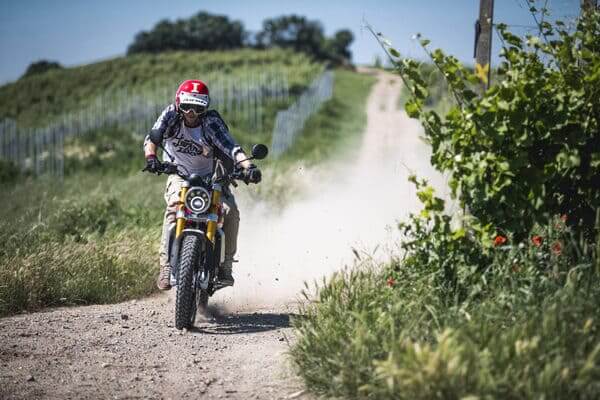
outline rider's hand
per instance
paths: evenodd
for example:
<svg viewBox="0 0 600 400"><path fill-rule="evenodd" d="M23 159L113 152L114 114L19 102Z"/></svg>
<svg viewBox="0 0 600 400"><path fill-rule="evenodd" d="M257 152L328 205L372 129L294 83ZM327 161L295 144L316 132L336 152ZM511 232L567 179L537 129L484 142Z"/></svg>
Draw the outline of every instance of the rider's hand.
<svg viewBox="0 0 600 400"><path fill-rule="evenodd" d="M144 170L153 173L158 173L160 170L161 164L159 160L157 159L156 155L150 155L146 157L146 166Z"/></svg>
<svg viewBox="0 0 600 400"><path fill-rule="evenodd" d="M262 178L262 174L260 170L255 166L251 164L251 167L247 169L246 170L245 172L247 181L251 183L255 183L256 184L260 182Z"/></svg>

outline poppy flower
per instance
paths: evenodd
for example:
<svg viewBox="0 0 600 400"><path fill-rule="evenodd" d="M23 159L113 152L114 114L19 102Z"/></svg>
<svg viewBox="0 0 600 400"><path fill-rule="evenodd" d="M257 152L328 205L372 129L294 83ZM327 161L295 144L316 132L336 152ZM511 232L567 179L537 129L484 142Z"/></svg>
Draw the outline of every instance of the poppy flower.
<svg viewBox="0 0 600 400"><path fill-rule="evenodd" d="M561 242L557 241L552 244L551 249L554 254L558 256L561 255L562 251L562 246Z"/></svg>
<svg viewBox="0 0 600 400"><path fill-rule="evenodd" d="M499 246L505 243L506 243L507 239L506 237L499 235L495 237L494 242L494 246Z"/></svg>
<svg viewBox="0 0 600 400"><path fill-rule="evenodd" d="M386 282L387 286L389 287L393 287L395 285L395 281L393 277L388 277L388 278Z"/></svg>
<svg viewBox="0 0 600 400"><path fill-rule="evenodd" d="M542 245L543 239L542 237L538 235L534 235L531 239L532 242L534 246L539 247Z"/></svg>

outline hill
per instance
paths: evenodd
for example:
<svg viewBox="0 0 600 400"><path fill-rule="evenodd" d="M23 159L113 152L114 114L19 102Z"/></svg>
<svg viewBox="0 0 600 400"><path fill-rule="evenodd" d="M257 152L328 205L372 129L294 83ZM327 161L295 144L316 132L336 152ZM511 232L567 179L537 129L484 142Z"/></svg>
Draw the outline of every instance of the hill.
<svg viewBox="0 0 600 400"><path fill-rule="evenodd" d="M62 115L77 111L93 103L98 99L109 94L137 94L154 95L158 92L172 97L177 84L185 79L198 78L206 81L209 85L229 79L239 79L244 76L263 74L273 70L287 77L290 93L299 93L322 68L322 64L311 61L306 55L278 49L268 50L250 50L246 49L226 52L171 52L156 54L138 54L76 67L51 70L41 74L27 77L0 87L0 120L8 118L15 120L19 126L42 126Z"/></svg>

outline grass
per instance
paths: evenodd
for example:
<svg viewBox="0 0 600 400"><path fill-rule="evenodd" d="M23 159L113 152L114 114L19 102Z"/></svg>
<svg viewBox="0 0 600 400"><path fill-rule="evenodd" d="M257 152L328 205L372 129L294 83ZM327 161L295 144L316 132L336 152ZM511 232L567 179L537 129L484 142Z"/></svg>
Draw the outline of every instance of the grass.
<svg viewBox="0 0 600 400"><path fill-rule="evenodd" d="M36 180L24 177L17 183L5 184L0 199L5 206L0 209L0 297L0 315L7 315L26 310L35 310L47 306L114 302L146 295L154 290L154 282L158 269L158 250L164 203L162 196L165 179L139 172L143 165L141 138L125 128L99 130L93 134L70 139L66 146L68 156L65 161L66 173L64 182L59 183L46 176ZM345 145L349 149L356 143L366 123L365 100L374 78L347 71L337 71L333 97L307 125L296 147L281 160L265 160L259 163L264 172L263 182L252 190L256 199L268 201L275 206L283 206L290 198L290 193L301 189L290 184L289 173L299 163L325 161ZM261 139L260 134L234 130L236 138L247 145Z"/></svg>
<svg viewBox="0 0 600 400"><path fill-rule="evenodd" d="M317 113L308 119L302 131L298 136L293 146L277 159L267 159L264 164L268 166L266 173L265 180L270 181L269 185L259 185L250 195L255 199L268 199L275 207L283 207L291 200L298 197L306 189L299 180L290 179L298 169L306 166L335 161L341 158L351 157L356 154L362 135L366 126L366 101L371 88L375 81L374 76L340 69L335 71L333 95L331 99L325 103Z"/></svg>
<svg viewBox="0 0 600 400"><path fill-rule="evenodd" d="M0 240L3 244L0 254L0 316L24 310L31 310L50 305L83 304L112 302L146 295L153 291L163 205L161 197L163 182L148 175L136 174L118 178L115 174L83 172L68 177L61 186L51 181L30 181L17 185L1 196L8 206L0 213Z"/></svg>
<svg viewBox="0 0 600 400"><path fill-rule="evenodd" d="M203 79L210 85L214 81L230 80L246 76L251 76L271 70L277 70L283 72L287 78L291 93L296 96L323 69L322 64L312 62L306 55L278 49L261 51L257 50L244 49L235 51L219 52L172 52L156 54L141 54L113 59L77 67L51 70L41 74L27 77L0 87L0 119L9 118L14 119L19 126L44 126L56 117L73 112L93 103L97 99L112 93L149 94L156 88L174 88L168 92L174 94L174 89L179 82L192 77Z"/></svg>
<svg viewBox="0 0 600 400"><path fill-rule="evenodd" d="M532 235L543 235L543 243L522 242L495 248L475 240L471 235L453 238L447 230L434 228L441 223L432 220L427 224L417 217L406 232L409 244L404 256L379 265L368 261L337 274L316 288L305 292L307 301L299 317L293 321L298 340L291 351L298 372L312 392L328 397L354 399L450 399L501 398L505 399L564 398L594 399L600 396L600 279L600 240L594 249L583 240L578 241L559 219L537 229Z"/></svg>
<svg viewBox="0 0 600 400"><path fill-rule="evenodd" d="M372 75L360 74L345 70L337 70L335 76L334 90L332 98L318 112L307 121L302 133L288 152L283 155L281 162L287 162L301 159L308 163L316 163L326 160L339 154L345 155L348 150L356 149L359 144L360 139L366 125L366 100L376 79Z"/></svg>

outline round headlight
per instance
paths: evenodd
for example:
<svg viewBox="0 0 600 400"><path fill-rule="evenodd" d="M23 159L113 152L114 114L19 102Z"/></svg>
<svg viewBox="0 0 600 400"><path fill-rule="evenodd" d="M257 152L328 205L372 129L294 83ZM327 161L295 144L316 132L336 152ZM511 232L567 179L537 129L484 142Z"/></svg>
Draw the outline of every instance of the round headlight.
<svg viewBox="0 0 600 400"><path fill-rule="evenodd" d="M205 189L201 187L192 187L186 195L185 206L194 213L202 213L208 210L210 203L210 196L209 192Z"/></svg>

